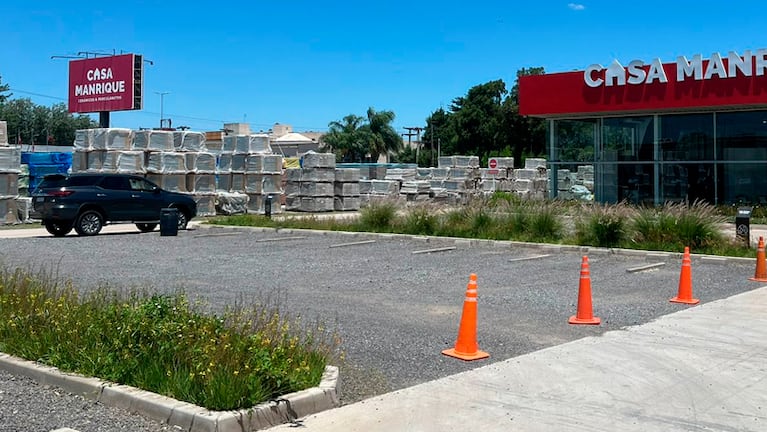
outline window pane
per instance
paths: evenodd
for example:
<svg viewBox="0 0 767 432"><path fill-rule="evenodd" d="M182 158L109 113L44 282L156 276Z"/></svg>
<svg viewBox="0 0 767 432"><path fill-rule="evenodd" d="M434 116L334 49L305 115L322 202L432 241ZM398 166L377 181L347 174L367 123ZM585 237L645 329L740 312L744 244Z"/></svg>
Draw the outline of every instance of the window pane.
<svg viewBox="0 0 767 432"><path fill-rule="evenodd" d="M552 146L554 154L553 161L574 162L593 162L596 133L596 120L590 119L588 120L558 120L554 121L554 133Z"/></svg>
<svg viewBox="0 0 767 432"><path fill-rule="evenodd" d="M701 160L714 160L714 131L713 114L692 114L690 115L665 115L660 118L660 160L680 161Z"/></svg>
<svg viewBox="0 0 767 432"><path fill-rule="evenodd" d="M654 122L652 116L643 116L645 117L606 118L603 123L602 148L601 160L606 161L652 161L654 154L653 150L654 138Z"/></svg>
<svg viewBox="0 0 767 432"><path fill-rule="evenodd" d="M714 164L711 163L707 164L665 164L661 165L660 186L660 193L661 201L687 202L691 203L697 200L703 200L710 203L715 203L715 197Z"/></svg>
<svg viewBox="0 0 767 432"><path fill-rule="evenodd" d="M718 186L720 198L720 203L729 204L745 203L756 204L767 204L767 164L761 163L755 164L718 164Z"/></svg>
<svg viewBox="0 0 767 432"><path fill-rule="evenodd" d="M752 112L726 113L717 113L717 160L730 160L767 161L767 111L754 111Z"/></svg>
<svg viewBox="0 0 767 432"><path fill-rule="evenodd" d="M552 164L550 171L551 188L554 197L565 200L594 201L594 166L590 164Z"/></svg>

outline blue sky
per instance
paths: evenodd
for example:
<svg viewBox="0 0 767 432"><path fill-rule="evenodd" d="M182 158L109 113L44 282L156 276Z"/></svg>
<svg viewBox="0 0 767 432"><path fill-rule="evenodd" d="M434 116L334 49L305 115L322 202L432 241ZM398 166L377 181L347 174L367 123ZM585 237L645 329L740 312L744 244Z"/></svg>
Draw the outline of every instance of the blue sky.
<svg viewBox="0 0 767 432"><path fill-rule="evenodd" d="M85 51L140 53L155 64L145 68L144 110L112 112L112 126L134 128L159 126L161 97L155 92L164 92L164 115L173 119L174 126L185 125L195 130L218 130L224 122L248 122L254 131L269 129L275 122L291 124L296 131L326 130L328 123L350 114L364 115L368 107L396 112L395 127L423 126L430 113L466 93L471 86L502 78L511 89L519 68L543 66L548 73L582 69L593 63L609 64L614 58L625 64L634 59L674 61L677 56L767 48L763 1L742 0L737 2L648 0L640 2L543 0L533 1L437 1L405 2L249 1L190 2L174 1L55 1L3 0L0 5L0 77L13 88L14 97L27 97L44 106L67 99L68 59L50 59Z"/></svg>

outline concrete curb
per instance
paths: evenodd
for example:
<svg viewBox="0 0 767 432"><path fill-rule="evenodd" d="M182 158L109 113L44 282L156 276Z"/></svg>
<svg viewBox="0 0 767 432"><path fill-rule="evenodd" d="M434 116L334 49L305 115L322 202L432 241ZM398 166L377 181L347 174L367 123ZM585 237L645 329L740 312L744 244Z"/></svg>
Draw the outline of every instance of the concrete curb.
<svg viewBox="0 0 767 432"><path fill-rule="evenodd" d="M457 248L490 247L501 249L509 249L520 248L537 250L548 253L565 252L577 252L587 255L616 255L654 260L682 259L683 253L677 252L652 251L635 249L605 248L589 246L523 242L516 241L476 239L466 238L385 233L333 231L306 229L235 226L200 224L196 228L214 230L243 229L266 233L271 232L283 234L296 234L300 233L315 234L326 236L331 235L347 236L363 238L374 238L417 241L430 243L434 241L453 242ZM718 256L697 254L692 253L691 257L710 264L743 263L753 263L756 258Z"/></svg>
<svg viewBox="0 0 767 432"><path fill-rule="evenodd" d="M248 432L293 422L303 417L340 406L338 394L338 384L339 370L334 366L326 366L319 386L286 395L275 400L260 404L252 408L238 411L211 411L195 405L129 386L115 384L98 379L63 372L56 368L0 353L0 368L15 375L26 376L41 384L59 387L71 393L95 400L107 406L115 407L140 414L148 418L168 424L189 432Z"/></svg>

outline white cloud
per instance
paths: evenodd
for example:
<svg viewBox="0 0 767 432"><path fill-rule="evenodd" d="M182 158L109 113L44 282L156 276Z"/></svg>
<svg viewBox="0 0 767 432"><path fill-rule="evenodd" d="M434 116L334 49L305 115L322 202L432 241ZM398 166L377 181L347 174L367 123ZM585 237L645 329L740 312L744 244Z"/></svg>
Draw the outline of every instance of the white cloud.
<svg viewBox="0 0 767 432"><path fill-rule="evenodd" d="M581 11L585 9L586 8L583 4L573 3L569 3L568 6L571 10L577 11Z"/></svg>

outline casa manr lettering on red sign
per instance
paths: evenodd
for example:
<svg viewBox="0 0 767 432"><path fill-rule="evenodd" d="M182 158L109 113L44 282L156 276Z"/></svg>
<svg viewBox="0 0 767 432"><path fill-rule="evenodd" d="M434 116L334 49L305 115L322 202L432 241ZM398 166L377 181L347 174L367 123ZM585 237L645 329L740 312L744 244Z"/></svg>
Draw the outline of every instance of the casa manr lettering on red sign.
<svg viewBox="0 0 767 432"><path fill-rule="evenodd" d="M741 77L763 76L767 75L767 49L759 49L753 53L749 50L744 51L743 56L732 50L724 57L718 53L713 53L710 58L704 60L701 54L696 54L689 60L684 56L677 57L676 64L676 75L671 77L679 83L689 79L697 81L708 80L715 78L724 79ZM633 60L625 67L616 59L606 68L599 64L593 64L586 68L583 75L585 84L592 88L661 83L669 83L669 76L660 59L656 58L648 64L640 60Z"/></svg>

